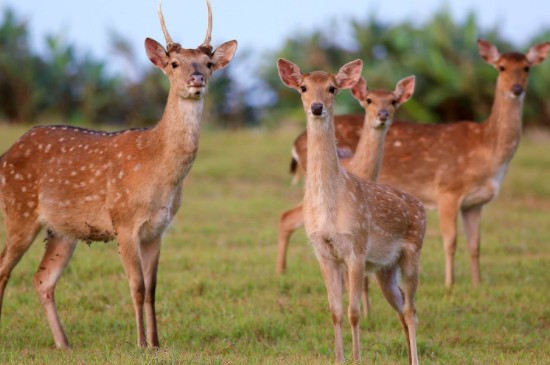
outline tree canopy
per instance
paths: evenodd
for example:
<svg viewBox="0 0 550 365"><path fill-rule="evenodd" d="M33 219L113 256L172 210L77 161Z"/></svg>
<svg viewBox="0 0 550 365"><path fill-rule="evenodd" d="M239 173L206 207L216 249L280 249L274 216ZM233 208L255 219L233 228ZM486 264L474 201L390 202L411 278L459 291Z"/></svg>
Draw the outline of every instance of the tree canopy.
<svg viewBox="0 0 550 365"><path fill-rule="evenodd" d="M352 21L351 26L355 44L351 46L342 46L331 30L298 35L287 40L281 49L265 56L260 76L275 97L271 105L271 117L280 120L287 118L301 118L301 104L290 89L284 87L278 78L275 60L280 57L288 59L298 64L304 70L320 69L335 72L343 64L357 58L364 61L363 75L371 88L393 89L397 81L409 75L416 75L416 85L414 97L403 106L399 113L400 119L434 123L468 120L482 121L489 115L495 90L497 73L493 67L485 63L478 53L476 40L483 38L496 45L502 53L513 51L526 52L532 45L544 41L550 41L550 29L516 48L502 36L497 28L482 30L475 15L471 13L463 22L455 21L447 9L442 9L423 24L417 25L406 22L395 24L384 23L372 16L363 21ZM550 60L532 70L525 104L524 125L550 126ZM336 113L361 112L361 106L347 93L343 93L338 100Z"/></svg>
<svg viewBox="0 0 550 365"><path fill-rule="evenodd" d="M393 88L398 80L409 75L416 75L416 88L414 96L399 112L399 118L423 122L446 122L466 119L481 121L489 114L495 89L496 71L479 57L476 44L478 38L488 39L503 52L513 51L526 52L532 45L550 39L550 28L523 44L513 45L501 35L498 29L482 29L474 13L459 22L444 7L421 25L405 21L398 24L385 23L373 16L349 22L354 43L342 45L339 27L302 33L288 38L280 49L262 55L260 64L253 68L231 68L220 71L210 82L209 95L206 99L206 118L211 124L229 128L265 124L275 125L285 120L301 120L303 112L298 98L280 82L276 68L276 58L283 57L297 63L304 70L321 69L334 72L343 64L357 58L364 61L363 74L371 88ZM56 35L45 37L46 53L40 55L30 47L28 25L9 9L4 9L0 19L0 119L15 123L121 124L136 126L151 125L161 117L169 85L163 74L153 67L139 67L129 43L120 36L112 34L112 55L126 61L133 76L113 75L107 71L108 61L99 60ZM525 104L524 125L550 126L550 60L532 70ZM336 113L361 112L359 104L346 92L338 98ZM245 78L257 80L245 86L238 81L241 72L253 72ZM251 52L239 50L239 62L249 62Z"/></svg>

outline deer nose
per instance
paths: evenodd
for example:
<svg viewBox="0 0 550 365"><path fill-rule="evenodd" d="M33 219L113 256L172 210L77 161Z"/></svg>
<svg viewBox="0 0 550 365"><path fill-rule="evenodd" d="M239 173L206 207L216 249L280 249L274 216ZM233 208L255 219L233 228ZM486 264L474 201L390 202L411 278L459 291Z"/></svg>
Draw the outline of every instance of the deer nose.
<svg viewBox="0 0 550 365"><path fill-rule="evenodd" d="M524 90L522 86L518 84L514 84L512 88L512 91L514 95L519 96L523 93Z"/></svg>
<svg viewBox="0 0 550 365"><path fill-rule="evenodd" d="M190 76L189 81L189 85L191 86L195 86L200 87L204 85L205 79L203 75L202 74L198 72L195 72Z"/></svg>
<svg viewBox="0 0 550 365"><path fill-rule="evenodd" d="M379 111L378 114L379 119L384 122L389 118L389 112L385 109L383 109Z"/></svg>
<svg viewBox="0 0 550 365"><path fill-rule="evenodd" d="M322 114L323 108L323 104L321 103L313 103L311 106L311 111L314 115L319 116Z"/></svg>

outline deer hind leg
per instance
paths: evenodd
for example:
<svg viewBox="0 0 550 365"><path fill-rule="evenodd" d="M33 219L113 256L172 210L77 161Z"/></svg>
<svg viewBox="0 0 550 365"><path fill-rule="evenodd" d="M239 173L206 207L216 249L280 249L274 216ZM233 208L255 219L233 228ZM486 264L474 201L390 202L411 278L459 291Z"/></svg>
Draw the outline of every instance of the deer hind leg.
<svg viewBox="0 0 550 365"><path fill-rule="evenodd" d="M409 335L407 325L404 318L403 309L404 301L403 294L398 285L399 279L399 272L397 266L392 268L382 269L376 273L376 276L384 297L397 313L401 324L404 330L408 343L409 341Z"/></svg>
<svg viewBox="0 0 550 365"><path fill-rule="evenodd" d="M138 338L137 343L139 347L146 347L147 345L145 334L143 313L145 296L145 285L140 254L139 238L135 232L118 229L118 239L119 253L128 279L135 315Z"/></svg>
<svg viewBox="0 0 550 365"><path fill-rule="evenodd" d="M456 223L459 206L457 201L453 195L441 198L438 205L439 211L440 228L443 239L445 254L445 284L448 289L452 288L454 281L454 257L456 249L457 239L457 230Z"/></svg>
<svg viewBox="0 0 550 365"><path fill-rule="evenodd" d="M286 270L286 258L289 240L294 231L304 224L303 215L303 205L301 204L283 213L282 214L280 219L278 235L278 248L277 265L276 269L278 274L283 274Z"/></svg>
<svg viewBox="0 0 550 365"><path fill-rule="evenodd" d="M153 347L159 347L159 345L155 307L155 296L157 281L157 274L161 243L161 238L159 237L149 242L143 243L141 246L141 259L143 264L143 268L145 288L145 300L144 304L147 327L147 337L149 345Z"/></svg>
<svg viewBox="0 0 550 365"><path fill-rule="evenodd" d="M54 235L56 234L48 234L45 253L33 280L35 289L44 308L49 325L53 335L56 347L66 349L70 347L57 313L54 294L56 284L63 271L73 254L77 241L73 239Z"/></svg>
<svg viewBox="0 0 550 365"><path fill-rule="evenodd" d="M383 269L377 272L376 275L383 295L389 303L394 309L396 311L402 327L404 331L407 344L408 354L410 364L416 364L413 360L413 353L411 346L412 341L410 341L416 337L411 338L411 330L415 333L415 325L411 328L406 316L405 307L405 295L398 285L399 279L399 267L393 267L391 268ZM414 340L414 352L416 352L416 343Z"/></svg>
<svg viewBox="0 0 550 365"><path fill-rule="evenodd" d="M5 289L10 276L13 269L17 264L33 242L40 229L40 225L34 221L28 220L15 224L6 216L7 239L6 244L0 256L0 314L1 311Z"/></svg>
<svg viewBox="0 0 550 365"><path fill-rule="evenodd" d="M461 212L463 224L468 244L469 254L470 252L471 276L472 284L474 287L479 285L480 281L480 265L479 261L480 249L480 226L482 206L481 205L475 207L462 209Z"/></svg>
<svg viewBox="0 0 550 365"><path fill-rule="evenodd" d="M365 274L364 277L363 289L362 294L363 312L364 318L368 318L370 311L371 306L370 305L370 301L368 293L369 291L369 278L367 274Z"/></svg>
<svg viewBox="0 0 550 365"><path fill-rule="evenodd" d="M342 328L343 309L342 300L342 269L339 263L333 260L321 257L320 256L319 260L323 277L327 291L329 306L331 313L333 323L335 339L335 357L337 363L344 363Z"/></svg>
<svg viewBox="0 0 550 365"><path fill-rule="evenodd" d="M415 302L415 296L418 285L419 275L418 271L419 263L419 253L406 253L400 261L400 264L402 276L402 294L404 298L404 304L403 308L404 320L406 325L408 345L409 355L409 360L412 365L418 365L418 359L416 337L417 320Z"/></svg>

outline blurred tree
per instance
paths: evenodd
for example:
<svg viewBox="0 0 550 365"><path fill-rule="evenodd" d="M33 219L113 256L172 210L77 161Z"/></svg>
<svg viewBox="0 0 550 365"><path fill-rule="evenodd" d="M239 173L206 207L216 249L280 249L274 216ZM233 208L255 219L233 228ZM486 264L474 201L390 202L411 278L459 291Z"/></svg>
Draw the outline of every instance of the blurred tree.
<svg viewBox="0 0 550 365"><path fill-rule="evenodd" d="M497 74L495 70L483 62L477 51L476 41L480 34L504 51L515 50L525 53L534 43L550 40L550 28L517 49L502 37L497 29L481 30L477 19L473 13L460 22L455 21L447 8L443 8L422 25L405 21L398 24L385 23L373 16L349 22L352 41L342 45L337 23L324 25L323 29L297 35L287 40L281 49L264 55L255 75L251 75L251 66L240 67L253 58L252 52L240 50L231 67L217 72L209 86L209 95L205 104L205 118L207 125L236 128L264 123L274 125L288 119L303 121L302 106L293 91L283 86L278 77L275 60L280 57L294 61L305 71L320 69L334 72L345 63L360 57L365 64L363 73L370 88L392 88L399 79L412 74L417 76L415 95L399 112L399 118L427 122L447 122L465 119L483 120L490 112ZM109 32L112 42L110 59L102 61L82 52L59 35L46 37L46 52L42 55L34 53L29 45L27 24L6 8L0 18L0 119L12 122L68 122L80 124L104 124L109 123L143 126L154 124L162 115L169 85L160 71L149 64L141 65L129 42L114 32ZM524 110L524 125L550 126L550 68L547 61L533 70ZM338 96L336 113L362 112L361 108L348 91ZM117 62L123 62L122 74L112 75L106 67Z"/></svg>
<svg viewBox="0 0 550 365"><path fill-rule="evenodd" d="M124 62L123 75L114 77L107 69L107 63L96 59L89 54L77 50L75 46L67 43L62 35L46 36L46 52L42 56L32 52L28 39L28 25L16 17L13 11L5 9L0 20L0 119L16 123L28 122L54 123L91 124L122 124L136 126L153 125L162 115L167 96L168 82L161 72L147 63L146 67L141 66L128 41L111 30L110 37L112 41L110 63ZM239 127L253 125L257 120L257 115L248 100L246 92L239 88L229 71L225 69L216 74L210 83L210 96L207 100L206 113L212 126Z"/></svg>
<svg viewBox="0 0 550 365"><path fill-rule="evenodd" d="M3 19L0 25L0 116L6 119L10 122L21 122L31 119L34 114L39 103L39 94L36 89L34 83L40 71L45 68L41 61L31 54L29 44L27 27L25 22L18 20L13 12L9 9L5 9L2 14Z"/></svg>
<svg viewBox="0 0 550 365"><path fill-rule="evenodd" d="M550 68L547 63L550 61L548 58L546 61L531 71L537 76L530 76L524 115L524 120L530 125L535 125L543 127L550 127ZM525 45L528 47L543 42L550 41L550 27L540 33L542 34L536 36ZM525 47L522 51L528 51Z"/></svg>
<svg viewBox="0 0 550 365"><path fill-rule="evenodd" d="M77 92L75 88L75 83L77 76L75 66L75 49L70 45L66 45L61 37L49 36L46 38L47 48L47 53L44 59L44 68L35 81L35 88L40 95L39 97L41 104L39 110L45 110L45 114L48 114L47 119L59 118L64 119L69 118L78 105L78 101Z"/></svg>
<svg viewBox="0 0 550 365"><path fill-rule="evenodd" d="M283 86L278 77L275 60L280 57L286 58L296 63L304 70L322 69L334 72L336 68L356 58L361 58L364 62L363 74L371 88L392 88L398 80L408 75L415 75L417 79L415 95L399 112L399 118L425 122L449 122L467 119L481 121L489 115L493 99L497 72L479 57L476 42L480 36L489 40L503 52L511 51L526 52L534 43L550 40L550 30L520 48L514 47L502 37L497 29L481 30L475 14L471 13L461 22L455 21L447 8L442 8L423 24L417 25L407 22L394 25L384 23L374 17L370 17L363 21L351 21L351 28L355 45L338 45L339 35L332 30L324 32L314 31L309 34L301 34L287 40L280 50L266 55L259 74L267 88L275 95L269 106L271 119L282 120L286 119L303 120L301 105L291 90ZM537 76L531 79L525 106L524 125L550 125L550 91L547 86L550 82L550 68L547 62L533 71ZM361 107L345 92L338 100L336 113L361 112Z"/></svg>

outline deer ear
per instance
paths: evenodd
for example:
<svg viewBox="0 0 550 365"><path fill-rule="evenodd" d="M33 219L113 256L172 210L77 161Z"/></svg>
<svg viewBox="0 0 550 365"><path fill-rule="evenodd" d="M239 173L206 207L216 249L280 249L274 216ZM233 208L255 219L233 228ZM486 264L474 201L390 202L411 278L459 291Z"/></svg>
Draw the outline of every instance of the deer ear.
<svg viewBox="0 0 550 365"><path fill-rule="evenodd" d="M169 59L168 55L166 51L163 46L156 41L150 38L146 38L145 42L145 46L146 52L148 57L155 66L160 69L163 70L168 63Z"/></svg>
<svg viewBox="0 0 550 365"><path fill-rule="evenodd" d="M351 90L352 94L356 100L357 99L361 104L366 98L366 96L368 92L368 89L366 80L362 77L360 77L359 81L355 84Z"/></svg>
<svg viewBox="0 0 550 365"><path fill-rule="evenodd" d="M545 43L538 44L532 47L531 48L526 55L526 57L531 64L532 65L536 65L544 61L550 48L550 42L543 42Z"/></svg>
<svg viewBox="0 0 550 365"><path fill-rule="evenodd" d="M484 60L488 63L494 66L496 65L496 63L500 57L501 56L497 48L489 42L485 40L481 39L477 41L479 53Z"/></svg>
<svg viewBox="0 0 550 365"><path fill-rule="evenodd" d="M237 41L233 40L222 44L215 50L211 58L213 65L212 69L215 71L224 67L231 61L234 55L237 48Z"/></svg>
<svg viewBox="0 0 550 365"><path fill-rule="evenodd" d="M395 88L394 93L396 95L398 104L401 104L409 100L412 96L414 92L415 84L415 76L414 75L405 78L399 81Z"/></svg>
<svg viewBox="0 0 550 365"><path fill-rule="evenodd" d="M337 83L337 87L341 89L348 89L354 86L358 81L361 76L361 74L363 63L360 59L356 60L348 63L341 68L335 77Z"/></svg>
<svg viewBox="0 0 550 365"><path fill-rule="evenodd" d="M283 83L288 87L297 89L301 84L303 80L303 75L300 70L298 66L297 66L291 62L284 59L280 58L277 63L278 71L280 77Z"/></svg>

